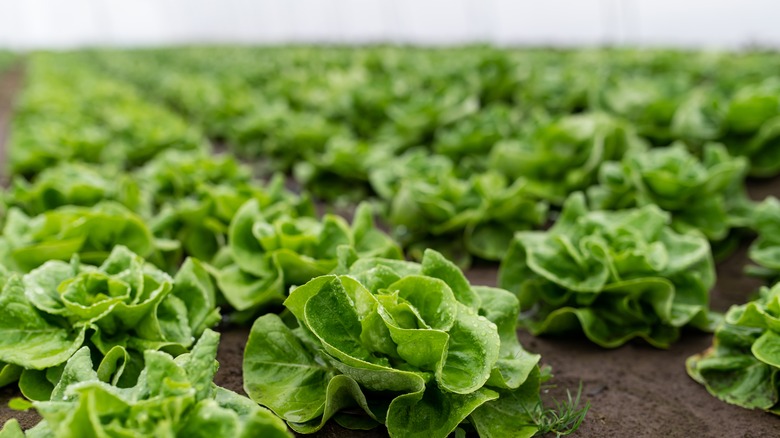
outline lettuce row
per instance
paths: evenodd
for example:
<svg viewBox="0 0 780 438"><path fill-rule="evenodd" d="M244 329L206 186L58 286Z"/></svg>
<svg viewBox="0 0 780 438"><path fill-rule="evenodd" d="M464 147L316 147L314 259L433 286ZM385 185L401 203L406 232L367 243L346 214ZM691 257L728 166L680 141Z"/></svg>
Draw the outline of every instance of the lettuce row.
<svg viewBox="0 0 780 438"><path fill-rule="evenodd" d="M749 258L759 266L748 266L748 271L754 274L766 277L771 281L777 281L780 277L780 201L774 197L769 197L756 207L754 218L754 226L758 234L758 238L754 241L749 250Z"/></svg>
<svg viewBox="0 0 780 438"><path fill-rule="evenodd" d="M264 185L252 180L250 171L230 156L213 157L204 153L173 151L163 152L135 172L123 172L110 165L92 165L84 163L64 163L41 172L30 182L20 177L15 178L12 187L3 197L9 211L4 234L13 251L25 251L20 257L35 259L17 263L19 271L29 270L49 258L67 260L74 251L82 253L96 249L77 248L79 243L68 244L65 240L81 235L95 235L94 225L100 223L120 239L101 246L107 252L113 243L124 244L169 272L174 272L187 255L209 262L226 245L228 227L234 215L247 200L256 199L268 215L281 214L314 216L314 208L308 197L296 195L285 189L281 176ZM46 258L38 257L42 247L49 249ZM15 209L36 218L31 220L18 212L10 213ZM46 223L39 231L34 223ZM125 225L120 225L122 215L127 217ZM103 260L97 259L87 261L99 263ZM15 266L6 260L6 266Z"/></svg>
<svg viewBox="0 0 780 438"><path fill-rule="evenodd" d="M726 238L731 228L737 226L746 226L749 222L749 204L744 187L744 179L748 169L748 161L743 157L731 157L723 145L717 144L705 145L701 161L690 153L684 144L676 143L671 146L630 152L619 162L605 162L599 170L599 185L590 187L587 192L590 203L595 209L623 209L655 204L671 214L673 228L680 232L686 232L693 229L701 231L710 241L719 241Z"/></svg>
<svg viewBox="0 0 780 438"><path fill-rule="evenodd" d="M250 200L241 207L232 220L228 233L228 244L226 254L215 263L214 275L220 290L229 304L245 316L254 314L258 309L280 304L286 298L288 287L305 283L311 279L331 272L337 265L337 249L344 244L363 256L378 256L400 259L402 255L400 248L392 239L374 226L371 210L367 203L358 207L351 227L342 217L327 214L320 220L307 216L295 217L284 213L276 214L272 208L265 208L256 200Z"/></svg>
<svg viewBox="0 0 780 438"><path fill-rule="evenodd" d="M711 394L728 403L751 409L761 409L780 416L780 311L780 283L771 288L763 287L757 299L746 304L732 306L727 312L724 320L716 329L712 347L700 354L688 358L686 364L689 375L698 382L704 385Z"/></svg>
<svg viewBox="0 0 780 438"><path fill-rule="evenodd" d="M542 376L537 365L540 356L526 352L518 342L515 333L519 302L512 294L502 289L471 286L458 268L432 249L425 252L421 264L385 258L358 258L355 251L342 246L337 273L318 277L292 290L284 305L296 319L284 321L275 314L261 316L253 325L244 355L244 387L250 398L271 409L299 433L315 433L331 418L344 427L364 430L384 423L391 437L446 437L458 427L473 429L481 436L533 436L538 430L532 417L540 407L539 393Z"/></svg>
<svg viewBox="0 0 780 438"><path fill-rule="evenodd" d="M656 347L668 347L679 335L680 327L689 325L706 330L712 325L708 310L709 292L715 281L714 265L708 241L699 234L678 234L669 227L670 216L654 205L622 211L588 211L583 193L575 193L566 201L558 221L546 232L518 232L499 270L499 285L517 294L524 312L521 322L534 334L557 334L582 330L588 339L603 347L615 348L638 336Z"/></svg>
<svg viewBox="0 0 780 438"><path fill-rule="evenodd" d="M284 423L271 413L247 398L215 385L213 379L218 367L216 359L219 334L207 329L190 352L174 358L165 352L149 350L143 352L145 367L141 372L135 385L123 388L105 383L94 369L89 347L81 347L66 363L50 401L33 401L32 405L44 419L39 424L24 433L16 420L7 421L0 434L4 438L41 437L78 438L86 436L159 437L181 436L210 438L219 437L247 438L251 437L286 438L291 437Z"/></svg>
<svg viewBox="0 0 780 438"><path fill-rule="evenodd" d="M81 161L93 163L109 163L125 169L138 167L165 149L194 150L206 150L206 140L198 130L169 110L144 99L130 85L108 78L72 56L38 53L28 59L28 79L13 120L12 134L9 139L9 160L11 175L31 176L62 161Z"/></svg>
<svg viewBox="0 0 780 438"><path fill-rule="evenodd" d="M68 262L52 260L23 276L6 273L4 286L0 295L0 311L5 316L0 323L0 361L2 368L0 383L7 384L19 379L19 386L25 396L34 400L47 400L61 376L65 362L84 345L91 347L93 357L100 360L97 371L102 381L121 386L133 385L142 367L143 352L147 350L163 350L176 355L186 352L203 331L221 320L211 279L202 264L195 259L188 259L174 278L146 262L124 246L116 246L100 267L83 264L76 255Z"/></svg>

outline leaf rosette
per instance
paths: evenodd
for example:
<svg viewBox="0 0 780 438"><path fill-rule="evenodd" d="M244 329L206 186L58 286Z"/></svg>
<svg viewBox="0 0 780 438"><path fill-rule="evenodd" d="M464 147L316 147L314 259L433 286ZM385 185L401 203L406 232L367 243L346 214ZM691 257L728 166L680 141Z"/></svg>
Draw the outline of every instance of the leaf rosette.
<svg viewBox="0 0 780 438"><path fill-rule="evenodd" d="M391 436L445 437L460 426L472 428L482 436L531 436L538 430L531 417L539 405L541 375L537 364L540 356L526 352L517 341L515 331L519 305L514 295L502 289L471 286L459 269L435 251L427 250L421 263L379 258L357 258L355 253L344 248L341 252L338 274L322 276L292 290L284 305L296 319L287 323L272 313L255 320L244 355L244 387L251 398L275 412L299 433L314 433L332 418L344 427L362 429L384 424Z"/></svg>
<svg viewBox="0 0 780 438"><path fill-rule="evenodd" d="M638 336L656 347L668 347L679 335L680 327L688 325L707 330L711 324L708 308L709 292L715 281L714 265L708 241L699 234L680 234L669 228L670 216L654 205L622 211L588 211L583 193L575 193L568 199L556 224L546 232L518 232L499 270L499 285L517 294L525 311L521 321L533 334L557 334L582 330L591 341L608 348L617 347Z"/></svg>
<svg viewBox="0 0 780 438"><path fill-rule="evenodd" d="M10 275L0 294L0 310L6 316L0 325L0 359L6 371L19 374L21 391L29 398L37 400L48 399L66 361L84 345L92 347L94 357L101 359L98 371L103 381L121 385L133 384L142 366L142 353L146 350L163 350L176 355L186 352L205 329L215 324L220 318L213 287L207 271L196 259L188 259L173 278L122 246L117 246L101 266L82 264L77 256L69 262L51 260L24 276ZM8 378L1 382L6 384L16 380Z"/></svg>

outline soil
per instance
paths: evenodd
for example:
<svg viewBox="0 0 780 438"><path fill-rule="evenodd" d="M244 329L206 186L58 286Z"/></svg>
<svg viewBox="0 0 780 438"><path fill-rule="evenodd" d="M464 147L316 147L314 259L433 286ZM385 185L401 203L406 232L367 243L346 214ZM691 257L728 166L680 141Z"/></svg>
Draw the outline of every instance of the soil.
<svg viewBox="0 0 780 438"><path fill-rule="evenodd" d="M694 331L685 331L680 340L667 350L658 350L640 342L630 343L618 349L608 350L596 346L580 336L561 338L538 338L520 330L517 335L528 350L542 354L542 363L552 366L555 377L551 382L554 386L545 389L544 397L549 402L565 399L567 390L575 391L582 384L583 397L591 406L584 423L574 437L759 437L780 436L780 418L760 411L753 411L726 404L713 397L701 386L687 376L684 365L686 358L707 348L712 342L711 335ZM731 305L746 302L761 284L758 280L745 276L742 271L747 261L745 242L733 255L717 264L718 282L711 295L712 308L723 312ZM216 377L217 384L242 393L242 356L249 328L223 328L218 358L221 365ZM0 157L4 157L4 141L14 94L21 84L22 72L19 67L0 77ZM0 388L0 425L13 416L25 429L35 425L40 418L33 412L11 411L7 406L9 399L20 396L16 386ZM749 181L748 188L753 199L761 199L768 195L780 196L780 177L772 180ZM473 284L496 285L497 265L481 264L468 271L467 275ZM356 432L344 430L330 423L315 437L386 437L387 433L381 430Z"/></svg>

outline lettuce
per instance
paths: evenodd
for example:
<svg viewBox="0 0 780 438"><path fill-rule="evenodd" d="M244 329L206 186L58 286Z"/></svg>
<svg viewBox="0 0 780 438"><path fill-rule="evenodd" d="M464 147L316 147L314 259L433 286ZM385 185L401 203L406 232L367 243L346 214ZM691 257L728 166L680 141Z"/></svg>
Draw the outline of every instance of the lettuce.
<svg viewBox="0 0 780 438"><path fill-rule="evenodd" d="M284 303L298 323L290 325L274 314L262 316L253 325L244 355L244 386L250 398L271 409L299 433L315 433L331 418L347 428L370 428L383 423L391 436L446 437L459 426L475 429L480 436L532 436L539 430L533 418L541 405L539 397L541 375L537 364L540 356L526 352L518 342L515 333L519 302L512 294L502 289L471 286L458 268L434 250L426 251L421 263L379 258L359 258L345 247L340 253L338 275L320 276L293 290Z"/></svg>
<svg viewBox="0 0 780 438"><path fill-rule="evenodd" d="M216 359L219 334L207 329L190 352L174 358L164 352L148 350L143 353L145 366L135 385L125 388L110 385L102 381L98 372L94 371L89 347L82 347L67 363L49 401L36 401L31 404L44 419L25 435L15 420L8 421L0 434L4 437L59 437L108 436L139 437L155 436L222 437L256 437L282 438L291 437L284 423L267 410L258 406L248 398L217 386L212 382L218 367Z"/></svg>
<svg viewBox="0 0 780 438"><path fill-rule="evenodd" d="M358 207L351 227L342 217L328 214L321 220L306 216L296 217L274 211L273 205L267 208L255 200L250 200L241 207L230 224L227 260L222 260L217 266L215 276L220 290L228 302L234 309L247 315L253 314L257 309L280 303L285 299L287 290L290 286L303 284L315 277L329 273L337 266L337 249L344 244L363 256L380 256L401 259L402 253L396 243L374 226L371 210L367 203Z"/></svg>
<svg viewBox="0 0 780 438"><path fill-rule="evenodd" d="M523 178L511 181L497 172L487 172L462 179L455 175L451 162L444 157L428 158L424 153L412 152L406 154L395 162L372 174L372 182L377 192L386 199L389 204L387 219L394 228L393 234L406 249L410 256L419 260L425 248L430 247L440 250L463 266L469 266L472 255L489 260L501 260L515 231L526 230L541 226L546 220L548 206L531 193L530 183Z"/></svg>
<svg viewBox="0 0 780 438"><path fill-rule="evenodd" d="M5 196L5 202L10 207L17 207L27 215L36 216L63 206L76 206L91 207L103 201L114 201L143 216L148 213L144 196L137 180L111 166L90 165L83 163L69 163L63 162L53 167L45 169L31 182L17 176Z"/></svg>
<svg viewBox="0 0 780 438"><path fill-rule="evenodd" d="M164 149L194 150L206 149L205 139L198 130L167 109L144 99L128 84L111 79L80 59L78 54L56 54L36 53L29 58L28 79L13 120L12 134L9 139L9 160L11 175L32 176L62 161L80 161L92 163L110 163L120 168L129 169L142 165Z"/></svg>
<svg viewBox="0 0 780 438"><path fill-rule="evenodd" d="M671 214L673 227L680 232L686 232L693 229L701 231L709 240L718 241L727 237L731 227L747 224L749 220L740 208L749 202L744 189L744 180L748 167L748 161L743 157L731 157L721 144L707 144L701 160L690 154L684 144L676 143L671 146L630 153L619 162L605 162L599 172L599 185L588 188L588 197L593 207L599 209L623 209L655 204Z"/></svg>
<svg viewBox="0 0 780 438"><path fill-rule="evenodd" d="M780 283L771 288L762 288L757 299L746 304L732 306L726 314L725 319L716 329L712 347L701 354L690 357L686 362L688 373L695 380L704 385L711 394L728 403L751 409L761 409L780 416L780 381L778 375L780 371Z"/></svg>
<svg viewBox="0 0 780 438"><path fill-rule="evenodd" d="M644 143L632 130L629 125L617 119L602 113L587 113L563 117L556 121L541 126L527 139L501 141L494 146L489 157L489 168L505 174L510 178L524 178L528 180L528 192L556 204L562 203L571 192L584 189L596 182L598 169L603 162L620 159L626 152L643 147Z"/></svg>
<svg viewBox="0 0 780 438"><path fill-rule="evenodd" d="M523 323L534 334L556 334L582 330L588 339L603 347L615 348L638 336L655 347L668 347L679 335L680 327L688 325L703 329L709 328L711 323L708 310L709 292L715 281L714 265L708 241L699 234L678 234L669 227L670 216L652 204L641 208L619 211L588 211L583 193L575 193L566 202L558 221L546 232L518 232L499 270L499 285L517 294L524 309Z"/></svg>
<svg viewBox="0 0 780 438"><path fill-rule="evenodd" d="M156 243L151 231L143 219L136 215L120 204L106 200L91 207L65 206L30 217L17 208L11 208L8 213L0 240L0 261L8 269L27 272L50 260L68 260L77 253L87 263L98 264L103 262L116 245L124 245L134 252L144 257L151 256L157 252Z"/></svg>
<svg viewBox="0 0 780 438"><path fill-rule="evenodd" d="M774 197L769 197L757 206L755 210L754 221L754 226L758 234L758 237L749 248L749 258L759 266L749 266L748 271L754 274L766 277L771 281L775 281L780 279L780 201Z"/></svg>
<svg viewBox="0 0 780 438"><path fill-rule="evenodd" d="M21 370L19 387L28 398L39 400L48 399L66 361L84 345L92 346L93 356L101 358L98 373L103 381L124 385L134 382L141 368L142 353L146 350L164 350L174 354L183 354L204 331L221 319L215 305L215 292L207 271L198 260L188 259L174 278L149 264L125 247L116 246L100 267L81 263L77 255L69 262L51 260L23 276L11 275L0 293L0 310L5 316L0 324L0 363ZM2 383L11 383L14 379L6 379Z"/></svg>
<svg viewBox="0 0 780 438"><path fill-rule="evenodd" d="M166 254L165 268L173 271L185 257L190 256L209 262L226 246L229 224L242 205L251 199L255 200L269 217L285 214L294 217L314 214L313 206L307 196L297 196L285 189L283 177L278 176L266 185L262 185L252 179L250 170L237 162L232 156L226 155L215 157L178 151L170 151L161 154L138 171L136 175L154 213L149 223L151 230L157 238L178 242L179 248Z"/></svg>

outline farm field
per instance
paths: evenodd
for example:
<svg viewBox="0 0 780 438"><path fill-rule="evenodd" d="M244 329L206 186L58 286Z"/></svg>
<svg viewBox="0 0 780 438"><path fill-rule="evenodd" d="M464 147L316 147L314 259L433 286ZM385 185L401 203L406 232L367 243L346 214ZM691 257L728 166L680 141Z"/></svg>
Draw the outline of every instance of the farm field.
<svg viewBox="0 0 780 438"><path fill-rule="evenodd" d="M357 278L371 292L389 276L410 288L441 283L460 307L477 297L474 315L487 316L504 350L492 352L489 340L471 358L500 357L484 367L492 377L467 385L441 372L425 384L442 394L516 394L525 387L532 411L537 396L549 407L581 386L581 404L591 406L574 436L774 436L779 428L777 392L752 410L721 401L686 373L686 359L708 349L722 324L719 314L754 299L759 288L780 278L774 235L780 216L768 197L780 197L780 83L771 74L780 57L771 53L720 55L678 52L501 50L481 47L446 49L292 47L288 48L196 48L32 54L0 75L0 141L7 189L1 254L3 281L13 285L16 271L34 283L50 259L99 266L106 260L123 260L114 247L119 242L156 269L155 278L172 278L171 297L184 297L175 284L197 284L204 302L175 304L167 311L188 322L176 328L159 309L160 334L145 330L132 335L148 344L118 343L127 355L105 381L128 387L136 375L118 368L141 360L138 344L176 355L192 351L194 339L211 336L210 327L221 333L214 383L272 408L281 406L259 376L245 387L245 349L253 322L262 314L263 327L305 326L310 337L332 335L318 325L328 315L308 316L308 302L297 309L287 290L325 295L315 279L332 272ZM18 365L4 352L0 363L27 376L0 387L0 423L15 417L25 430L41 419L34 411L11 410L7 403L22 395L57 394L56 382L35 367ZM319 430L321 413L291 427L314 436L388 436L383 425L364 431L344 429L335 422L359 428L376 425L353 403ZM491 431L482 406L449 412L466 435L509 436L504 428ZM428 359L398 353L395 346L361 358L405 372L431 366ZM100 317L86 325L94 364L102 366L115 338L101 336ZM533 256L538 253L564 261L556 242L568 239L584 257L573 266ZM488 307L499 298L519 305L518 346L507 340L518 316L491 319L491 312L513 314L509 307ZM512 426L519 436L543 432L530 413L520 412ZM391 434L404 437L413 428L385 410ZM260 355L273 349L273 342L254 334L247 350ZM578 295L629 297L624 301L591 301ZM32 303L45 316L43 325L60 310ZM776 376L771 357L756 365ZM306 349L314 339L294 332ZM64 248L65 237L78 240L80 246ZM401 254L418 264L397 265ZM545 383L545 365L551 365L553 378ZM751 340L773 329L754 329ZM587 240L594 235L603 236L596 247ZM461 287L460 268L471 284ZM424 407L441 413L445 404ZM376 274L379 264L394 272ZM752 390L772 392L760 383ZM244 391L255 383L266 389Z"/></svg>

